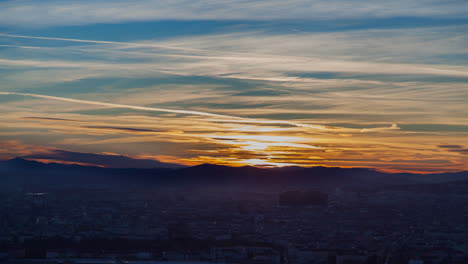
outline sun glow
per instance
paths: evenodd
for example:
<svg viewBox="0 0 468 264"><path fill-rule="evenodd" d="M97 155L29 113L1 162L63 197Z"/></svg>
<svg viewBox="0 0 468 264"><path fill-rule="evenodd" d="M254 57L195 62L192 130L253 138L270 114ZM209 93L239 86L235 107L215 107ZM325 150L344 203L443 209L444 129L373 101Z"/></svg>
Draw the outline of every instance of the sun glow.
<svg viewBox="0 0 468 264"><path fill-rule="evenodd" d="M246 159L248 160L244 160L238 161L238 163L252 166L267 167L279 167L292 166L296 165L295 163L275 162L271 161L268 159Z"/></svg>
<svg viewBox="0 0 468 264"><path fill-rule="evenodd" d="M239 144L239 148L243 149L244 150L252 151L267 150L273 148L283 148L287 147L294 148L318 149L319 147L304 144L290 143L265 142L249 141L244 141L240 143ZM273 150L270 151L274 152Z"/></svg>
<svg viewBox="0 0 468 264"><path fill-rule="evenodd" d="M309 138L304 138L292 136L287 136L265 135L208 135L205 137L208 137L216 139L224 139L228 140L232 139L239 140L253 140L263 142L308 142L312 140Z"/></svg>

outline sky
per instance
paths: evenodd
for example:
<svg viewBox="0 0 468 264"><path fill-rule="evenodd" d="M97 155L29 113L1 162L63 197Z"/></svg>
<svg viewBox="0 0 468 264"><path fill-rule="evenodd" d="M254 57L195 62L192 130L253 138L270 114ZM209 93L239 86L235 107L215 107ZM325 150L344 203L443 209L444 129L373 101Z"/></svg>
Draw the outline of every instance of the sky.
<svg viewBox="0 0 468 264"><path fill-rule="evenodd" d="M468 170L468 2L464 0L436 1L432 0L396 1L371 0L293 0L289 1L225 0L111 0L41 0L9 0L0 2L0 160L22 157L45 162L71 163L109 167L135 167L189 165L208 163L236 166L317 166L366 167L389 172L433 173Z"/></svg>

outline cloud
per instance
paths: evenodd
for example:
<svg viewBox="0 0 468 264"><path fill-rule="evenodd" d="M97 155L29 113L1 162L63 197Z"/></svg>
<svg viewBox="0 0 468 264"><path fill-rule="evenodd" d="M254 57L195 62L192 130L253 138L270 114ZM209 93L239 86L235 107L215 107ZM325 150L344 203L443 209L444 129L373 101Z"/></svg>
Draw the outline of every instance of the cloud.
<svg viewBox="0 0 468 264"><path fill-rule="evenodd" d="M102 154L90 153L76 152L56 149L51 151L50 153L42 154L31 154L22 157L25 158L30 159L47 160L62 161L70 163L89 164L112 168L179 168L184 166L178 164L164 163L154 159L141 159L128 156L113 154Z"/></svg>
<svg viewBox="0 0 468 264"><path fill-rule="evenodd" d="M468 155L468 148L466 149L456 149L450 151L452 152L459 153L464 155Z"/></svg>
<svg viewBox="0 0 468 264"><path fill-rule="evenodd" d="M14 157L33 154L34 153L47 153L53 149L52 147L48 147L32 145L30 144L25 144L17 140L0 140L0 159L8 159Z"/></svg>
<svg viewBox="0 0 468 264"><path fill-rule="evenodd" d="M325 129L325 127L298 123L290 121L280 120L265 120L246 118L205 112L184 110L170 109L150 107L136 106L120 104L109 103L93 101L85 100L74 99L61 97L42 95L26 93L0 92L0 95L19 95L40 98L45 99L62 101L74 103L95 105L108 107L115 108L123 108L146 111L164 112L182 114L194 115L211 117L220 118L225 118L237 120L242 120L251 121L256 123L279 124L287 124L293 126L304 127L316 129Z"/></svg>
<svg viewBox="0 0 468 264"><path fill-rule="evenodd" d="M103 126L81 126L85 128L95 129L114 130L124 131L131 132L165 132L162 130L144 129L140 128L120 127L104 126Z"/></svg>
<svg viewBox="0 0 468 264"><path fill-rule="evenodd" d="M450 144L446 144L444 145L438 145L438 147L444 149L449 152L456 153L464 155L468 155L468 149L461 145Z"/></svg>
<svg viewBox="0 0 468 264"><path fill-rule="evenodd" d="M394 75L433 75L467 77L468 68L460 65L443 65L438 56L437 63L415 63L415 59L425 62L429 56L443 55L455 49L459 52L465 52L468 39L457 37L457 28L445 29L436 29L438 37L430 41L435 43L429 48L421 48L433 32L429 30L411 31L365 31L353 34L346 33L338 34L289 34L269 35L259 32L221 34L174 39L165 41L123 42L29 36L0 34L5 37L43 39L59 41L92 43L109 46L106 52L118 54L124 58L128 56L143 59L153 59L152 63L114 63L78 61L49 60L45 61L0 59L1 64L19 67L69 68L87 68L107 72L111 70L124 72L121 74L143 74L153 72L180 75L200 75L239 79L261 80L277 82L315 82L314 78L291 76L292 74L318 72L356 73ZM102 56L102 52L81 47L80 51L92 53ZM135 48L139 51L123 51L122 48ZM164 58L168 56L178 56L179 59ZM388 37L391 32L397 36ZM171 50L161 52L160 48ZM329 48L322 51L324 46Z"/></svg>
<svg viewBox="0 0 468 264"><path fill-rule="evenodd" d="M33 26L73 25L103 23L114 23L136 21L161 20L293 20L301 19L316 20L351 19L401 17L465 18L467 14L466 1L453 1L437 2L429 0L415 0L410 2L401 0L389 1L376 1L366 0L358 2L343 0L293 0L289 1L273 0L268 1L254 0L249 1L235 0L216 0L212 1L196 0L134 0L130 2L121 0L106 0L58 1L46 0L38 2L32 0L8 1L0 2L0 25Z"/></svg>
<svg viewBox="0 0 468 264"><path fill-rule="evenodd" d="M122 42L33 36L3 35L2 39L16 43L51 45L46 47L21 46L0 50L0 63L7 71L1 74L3 94L17 95L1 98L0 138L19 138L31 144L46 142L61 149L100 153L104 150L139 157L142 153L150 155L156 149L162 153L183 158L191 164L204 161L259 164L265 163L340 166L353 166L357 164L375 167L422 170L426 167L437 171L466 169L466 147L433 147L442 141L447 146L455 146L466 138L463 125L468 121L466 111L468 65L461 59L467 51L467 39L461 27L450 27L386 30L356 30L328 33L298 31L294 33L246 32L178 37L167 39ZM13 92L23 92L32 100L25 100ZM434 157L447 162L433 165ZM285 137L301 140L288 142ZM38 115L44 118L21 118ZM61 95L56 97L41 94ZM448 128L456 125L457 130Z"/></svg>
<svg viewBox="0 0 468 264"><path fill-rule="evenodd" d="M441 148L448 149L461 149L464 147L461 145L440 145L437 147Z"/></svg>
<svg viewBox="0 0 468 264"><path fill-rule="evenodd" d="M360 132L364 132L362 133L369 132L380 132L385 131L398 130L401 128L395 123L393 123L390 127L386 127L370 128L365 128L360 130Z"/></svg>
<svg viewBox="0 0 468 264"><path fill-rule="evenodd" d="M42 117L22 117L25 119L37 120L54 121L60 121L77 122L82 122L78 120L77 120L61 118Z"/></svg>

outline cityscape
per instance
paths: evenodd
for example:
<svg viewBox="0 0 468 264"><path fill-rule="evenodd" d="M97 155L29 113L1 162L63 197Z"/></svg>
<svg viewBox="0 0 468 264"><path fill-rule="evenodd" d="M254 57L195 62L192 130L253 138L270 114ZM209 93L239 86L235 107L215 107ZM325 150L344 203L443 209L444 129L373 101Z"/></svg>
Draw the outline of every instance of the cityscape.
<svg viewBox="0 0 468 264"><path fill-rule="evenodd" d="M468 0L0 0L0 264L468 264Z"/></svg>
<svg viewBox="0 0 468 264"><path fill-rule="evenodd" d="M318 175L311 171L309 177L318 179L315 183L294 185L292 180L279 184L226 183L220 182L211 184L192 182L181 186L178 180L171 181L139 182L118 184L116 178L106 184L94 181L70 184L63 182L30 184L31 180L3 189L1 196L0 235L0 258L7 263L276 263L410 263L466 263L468 259L468 173L436 175L412 175L413 181L406 180L395 184L375 183L362 179L364 185L350 185L345 181L321 182ZM50 165L15 159L3 163L2 171L7 174L11 171L24 174L31 169L29 177L46 176L57 171L71 178L77 167L72 165ZM226 170L240 171L234 168L210 165L202 165L197 168L182 168L202 171L206 174L224 173L213 176L221 178L228 177ZM284 168L280 173L294 178L294 171L303 168ZM389 174L385 176L397 178L403 176Z"/></svg>

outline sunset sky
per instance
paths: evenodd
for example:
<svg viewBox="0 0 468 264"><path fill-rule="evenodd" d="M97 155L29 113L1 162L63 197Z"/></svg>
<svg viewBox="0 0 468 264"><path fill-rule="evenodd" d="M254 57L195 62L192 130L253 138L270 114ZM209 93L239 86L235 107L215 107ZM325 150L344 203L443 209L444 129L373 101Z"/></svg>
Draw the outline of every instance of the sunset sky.
<svg viewBox="0 0 468 264"><path fill-rule="evenodd" d="M52 0L0 1L0 159L23 157L43 161L109 166L105 160L122 154L128 160L141 159L188 165L210 163L237 166L315 166L366 167L393 172L442 172L468 170L468 0L439 1L323 0L260 1L196 0L111 0L53 1Z"/></svg>

